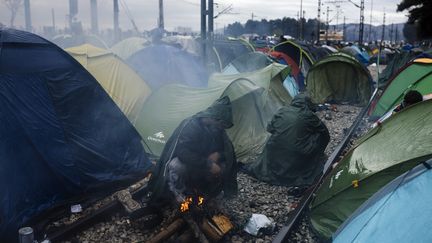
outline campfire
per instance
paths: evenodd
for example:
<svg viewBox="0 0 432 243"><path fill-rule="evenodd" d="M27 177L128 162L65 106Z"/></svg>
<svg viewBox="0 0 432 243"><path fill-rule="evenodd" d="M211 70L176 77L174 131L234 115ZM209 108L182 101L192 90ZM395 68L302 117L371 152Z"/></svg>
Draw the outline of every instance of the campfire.
<svg viewBox="0 0 432 243"><path fill-rule="evenodd" d="M155 243L158 242L163 242L178 232L179 238L184 238L189 232L189 237L193 237L200 242L218 242L234 227L227 216L220 214L211 215L210 211L215 211L208 209L209 205L205 204L206 199L202 196L187 196L179 206L177 216L158 234L149 242ZM188 239L185 242L194 240Z"/></svg>

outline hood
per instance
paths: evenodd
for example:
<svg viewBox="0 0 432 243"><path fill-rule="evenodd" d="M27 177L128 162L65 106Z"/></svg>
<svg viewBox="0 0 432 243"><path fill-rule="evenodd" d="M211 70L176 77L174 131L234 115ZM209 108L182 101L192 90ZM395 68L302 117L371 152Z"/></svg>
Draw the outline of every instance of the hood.
<svg viewBox="0 0 432 243"><path fill-rule="evenodd" d="M206 118L210 118L223 121L224 126L225 128L229 128L233 126L233 123L232 108L230 100L228 96L224 96L215 101L212 105L205 110L200 112L196 114L196 117Z"/></svg>
<svg viewBox="0 0 432 243"><path fill-rule="evenodd" d="M304 109L308 109L314 112L316 111L316 108L312 101L310 97L304 93L300 93L294 97L291 104L292 106Z"/></svg>

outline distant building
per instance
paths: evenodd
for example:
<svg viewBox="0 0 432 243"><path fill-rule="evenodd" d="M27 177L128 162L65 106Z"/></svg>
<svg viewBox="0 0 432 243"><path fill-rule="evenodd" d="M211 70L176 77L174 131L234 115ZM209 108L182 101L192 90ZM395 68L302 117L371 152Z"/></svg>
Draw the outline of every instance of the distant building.
<svg viewBox="0 0 432 243"><path fill-rule="evenodd" d="M324 40L333 41L342 41L344 40L344 36L343 31L341 31L329 30L327 34L326 31L327 30L320 30L320 41L326 41Z"/></svg>

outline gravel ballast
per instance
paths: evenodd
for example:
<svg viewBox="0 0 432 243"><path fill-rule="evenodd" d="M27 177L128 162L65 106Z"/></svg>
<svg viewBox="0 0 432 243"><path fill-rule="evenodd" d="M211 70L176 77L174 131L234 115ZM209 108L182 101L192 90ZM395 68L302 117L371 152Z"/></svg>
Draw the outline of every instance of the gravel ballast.
<svg viewBox="0 0 432 243"><path fill-rule="evenodd" d="M273 186L255 179L239 171L238 178L239 192L237 197L233 199L223 201L224 206L229 214L230 218L236 228L223 239L223 242L271 242L277 234L288 218L289 213L295 208L300 199L289 194L290 188L282 186ZM137 221L133 222L120 213L113 214L110 219L99 223L81 232L67 242L146 242L161 230L161 227L166 226L166 222L169 222L173 216L171 210L166 210L162 224L151 230L146 229ZM331 139L329 144L326 149L327 157L331 154L348 131L351 125L356 119L362 108L348 105L336 105L316 113L326 125L330 133ZM250 235L243 230L245 225L253 213L263 214L270 218L274 221L276 226L274 230L257 236ZM310 229L307 220L303 219L302 221L290 235L289 242L317 242L317 239ZM75 221L68 218L61 221L66 224ZM78 218L76 214L70 217Z"/></svg>

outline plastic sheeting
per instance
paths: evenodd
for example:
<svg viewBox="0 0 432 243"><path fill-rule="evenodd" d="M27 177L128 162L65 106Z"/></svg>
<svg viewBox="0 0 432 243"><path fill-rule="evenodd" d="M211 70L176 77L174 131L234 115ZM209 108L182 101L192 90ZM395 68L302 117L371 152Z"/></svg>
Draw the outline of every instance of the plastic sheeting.
<svg viewBox="0 0 432 243"><path fill-rule="evenodd" d="M17 230L35 216L39 216L48 209L76 200L90 197L95 198L103 196L144 176L150 165L142 146L140 136L119 109L93 77L65 52L47 41L31 33L9 29L0 29L0 113L2 117L0 124L0 155L1 159L0 174L0 242L17 242Z"/></svg>
<svg viewBox="0 0 432 243"><path fill-rule="evenodd" d="M205 87L207 84L208 74L203 64L199 59L184 51L174 47L165 45L155 45L144 48L127 59L127 63L139 74L141 78L147 82L153 91L167 84L174 83L183 84L194 87Z"/></svg>
<svg viewBox="0 0 432 243"><path fill-rule="evenodd" d="M151 93L149 86L140 78L138 74L112 53L110 51L101 49L87 44L66 49L66 51L74 57L81 65L87 69L105 90L133 124L134 124L141 110L146 99Z"/></svg>
<svg viewBox="0 0 432 243"><path fill-rule="evenodd" d="M231 98L234 120L234 126L227 131L233 143L237 157L241 160L261 150L268 135L265 129L268 122L280 106L290 104L291 98L281 83L289 73L289 68L284 65L274 64L255 72L232 75L217 74L210 77L209 88L201 89L178 85L166 85L151 95L144 106L143 111L136 125L137 129L154 155L160 156L165 143L182 120L206 108L221 96L227 95Z"/></svg>
<svg viewBox="0 0 432 243"><path fill-rule="evenodd" d="M371 130L359 140L352 150L350 150L333 170L332 174L326 178L318 191L314 200L311 204L311 221L314 228L322 237L329 238L336 230L359 206L390 181L422 162L432 157L432 125L430 121L432 117L432 100L428 100L409 107L385 120L381 125Z"/></svg>

